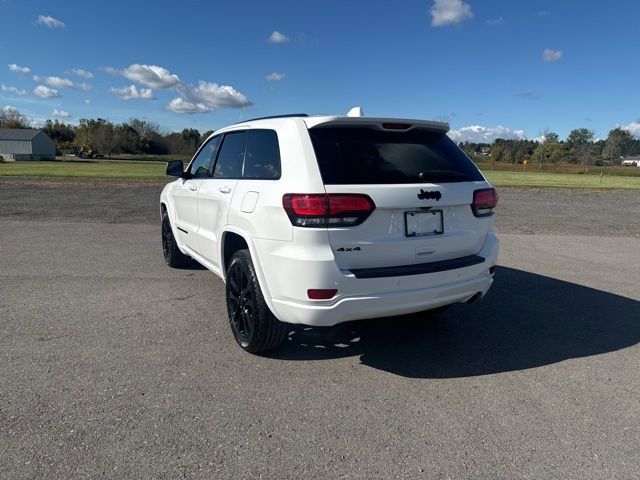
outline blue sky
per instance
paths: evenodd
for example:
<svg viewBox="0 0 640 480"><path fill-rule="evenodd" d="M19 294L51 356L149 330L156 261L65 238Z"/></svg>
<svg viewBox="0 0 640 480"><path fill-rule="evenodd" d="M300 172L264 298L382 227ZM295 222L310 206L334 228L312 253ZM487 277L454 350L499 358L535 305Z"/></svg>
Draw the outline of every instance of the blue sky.
<svg viewBox="0 0 640 480"><path fill-rule="evenodd" d="M135 116L155 121L169 131L193 126L202 132L250 117L293 112L343 114L352 106L361 105L367 115L447 119L458 138L473 139L516 136L536 137L546 128L565 136L573 128L588 127L601 137L618 124L640 136L640 38L637 21L640 16L640 1L614 0L606 4L574 0L514 0L292 1L195 2L131 1L50 1L0 0L0 108L11 105L37 122L56 115L64 121L77 122L79 118L102 117L119 123Z"/></svg>

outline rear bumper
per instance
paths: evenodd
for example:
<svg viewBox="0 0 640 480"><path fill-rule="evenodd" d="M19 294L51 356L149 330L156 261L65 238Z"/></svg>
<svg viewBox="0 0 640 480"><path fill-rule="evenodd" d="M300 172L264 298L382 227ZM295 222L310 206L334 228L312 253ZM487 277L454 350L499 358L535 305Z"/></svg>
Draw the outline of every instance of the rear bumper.
<svg viewBox="0 0 640 480"><path fill-rule="evenodd" d="M295 245L290 243L274 248L267 248L268 254L259 257L267 278L270 306L277 318L284 322L317 326L331 326L345 321L405 314L426 310L454 303L465 302L478 293L483 296L490 288L492 281L488 268L497 264L499 240L493 233L489 233L481 250L475 257L482 259L466 266L453 262L453 268L429 273L387 277L359 278L351 271L338 270L331 249L323 242L319 242L311 256L307 250L303 255L296 255ZM307 288L337 288L338 295L330 300L308 300Z"/></svg>
<svg viewBox="0 0 640 480"><path fill-rule="evenodd" d="M342 298L333 305L312 305L283 300L271 299L278 313L278 317L287 322L315 326L331 326L347 321L406 314L430 309L454 303L466 302L479 292L483 296L489 289L493 280L487 275L481 275L475 278L463 282L424 289L383 294L359 296Z"/></svg>

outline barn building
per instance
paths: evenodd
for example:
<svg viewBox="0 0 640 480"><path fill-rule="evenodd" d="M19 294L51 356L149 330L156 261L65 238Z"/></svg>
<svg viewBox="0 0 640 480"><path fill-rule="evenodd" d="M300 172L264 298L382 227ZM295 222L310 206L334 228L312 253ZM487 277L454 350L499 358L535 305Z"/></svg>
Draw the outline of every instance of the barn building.
<svg viewBox="0 0 640 480"><path fill-rule="evenodd" d="M5 160L55 160L56 148L54 142L46 133L41 130L35 129L22 129L0 128L0 155Z"/></svg>

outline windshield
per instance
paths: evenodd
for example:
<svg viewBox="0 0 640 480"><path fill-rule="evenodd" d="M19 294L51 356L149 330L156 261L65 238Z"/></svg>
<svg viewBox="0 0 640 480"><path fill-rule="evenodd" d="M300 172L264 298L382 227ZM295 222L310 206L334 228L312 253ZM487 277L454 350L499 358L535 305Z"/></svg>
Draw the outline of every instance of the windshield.
<svg viewBox="0 0 640 480"><path fill-rule="evenodd" d="M416 183L437 183L475 181L482 181L483 177L473 163L464 153L445 133L414 129L404 132L383 131L364 127L322 127L309 130L323 180L325 184L390 184Z"/></svg>

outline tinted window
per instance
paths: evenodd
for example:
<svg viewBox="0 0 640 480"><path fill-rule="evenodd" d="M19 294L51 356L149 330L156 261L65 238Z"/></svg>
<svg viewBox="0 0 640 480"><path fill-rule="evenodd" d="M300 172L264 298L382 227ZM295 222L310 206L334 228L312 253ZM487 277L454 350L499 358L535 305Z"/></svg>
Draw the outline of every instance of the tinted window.
<svg viewBox="0 0 640 480"><path fill-rule="evenodd" d="M264 179L276 179L280 177L280 155L277 135L275 131L271 130L250 130L244 162L243 178Z"/></svg>
<svg viewBox="0 0 640 480"><path fill-rule="evenodd" d="M212 164L215 158L220 141L220 135L211 139L198 153L190 165L189 171L194 178L206 178L210 177Z"/></svg>
<svg viewBox="0 0 640 480"><path fill-rule="evenodd" d="M392 132L363 128L328 127L311 129L310 133L324 184L394 184L431 182L438 183L482 180L483 178L473 163L451 139L444 133L415 129L405 132Z"/></svg>
<svg viewBox="0 0 640 480"><path fill-rule="evenodd" d="M247 136L247 132L233 132L225 135L215 167L213 175L214 178L240 178L241 175Z"/></svg>

